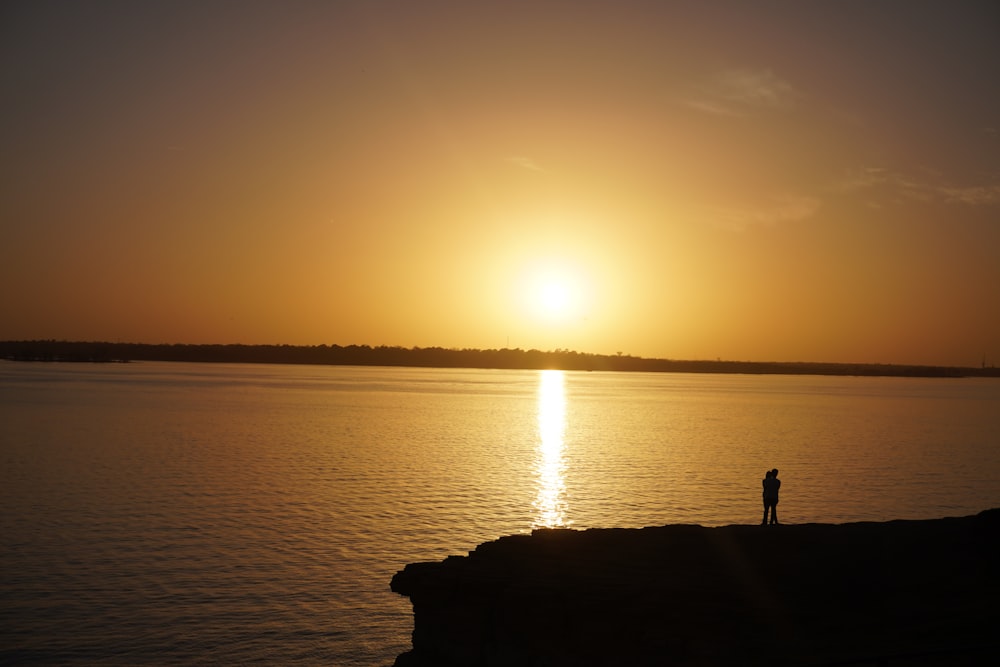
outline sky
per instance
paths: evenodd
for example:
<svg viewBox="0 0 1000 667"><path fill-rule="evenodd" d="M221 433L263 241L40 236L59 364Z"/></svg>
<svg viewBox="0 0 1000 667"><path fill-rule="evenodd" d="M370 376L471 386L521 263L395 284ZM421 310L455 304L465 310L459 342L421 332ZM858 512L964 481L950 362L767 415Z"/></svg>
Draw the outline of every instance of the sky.
<svg viewBox="0 0 1000 667"><path fill-rule="evenodd" d="M1000 363L1000 6L995 2L723 2L587 1L149 2L11 0L0 12L0 340L49 339L162 343L359 344L412 347L558 349L662 358L915 364L974 366Z"/></svg>

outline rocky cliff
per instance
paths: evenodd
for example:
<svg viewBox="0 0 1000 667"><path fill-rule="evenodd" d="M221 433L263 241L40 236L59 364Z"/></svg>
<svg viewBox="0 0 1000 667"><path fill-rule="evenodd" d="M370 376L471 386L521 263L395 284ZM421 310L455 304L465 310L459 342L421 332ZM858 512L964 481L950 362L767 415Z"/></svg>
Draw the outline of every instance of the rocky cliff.
<svg viewBox="0 0 1000 667"><path fill-rule="evenodd" d="M643 665L990 665L1000 652L996 634L1000 628L1000 510L990 510L975 516L924 521L823 525L706 527L677 525L639 529L543 530L484 543L466 556L407 566L392 579L391 590L411 598L414 608L413 649L397 658L397 667Z"/></svg>

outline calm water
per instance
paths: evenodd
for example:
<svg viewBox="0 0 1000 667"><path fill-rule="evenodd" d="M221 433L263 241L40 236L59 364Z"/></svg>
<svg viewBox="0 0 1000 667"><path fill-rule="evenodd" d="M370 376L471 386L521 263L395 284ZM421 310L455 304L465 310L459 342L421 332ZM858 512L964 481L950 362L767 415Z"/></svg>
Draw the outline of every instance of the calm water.
<svg viewBox="0 0 1000 667"><path fill-rule="evenodd" d="M249 664L387 665L408 646L412 622L410 602L387 590L392 574L409 562L465 553L483 541L544 525L636 527L680 522L713 525L760 522L760 481L766 469L778 466L783 483L779 515L787 523L928 518L971 514L1000 504L1000 384L997 380L735 376L180 364L76 365L0 363L0 662L63 664Z"/></svg>

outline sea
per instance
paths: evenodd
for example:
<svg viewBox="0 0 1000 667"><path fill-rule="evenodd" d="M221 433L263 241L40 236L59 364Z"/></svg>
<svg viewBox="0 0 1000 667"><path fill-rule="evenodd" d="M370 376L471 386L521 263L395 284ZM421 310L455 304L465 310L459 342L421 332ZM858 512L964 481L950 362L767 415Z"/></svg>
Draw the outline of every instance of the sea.
<svg viewBox="0 0 1000 667"><path fill-rule="evenodd" d="M83 364L0 362L0 663L60 665L388 665L409 647L413 625L411 601L389 591L390 577L408 563L465 554L483 542L540 528L638 527L669 524L759 524L762 515L761 479L775 467L782 482L778 515L784 524L857 522L966 516L1000 505L1000 379L743 375L161 363Z"/></svg>

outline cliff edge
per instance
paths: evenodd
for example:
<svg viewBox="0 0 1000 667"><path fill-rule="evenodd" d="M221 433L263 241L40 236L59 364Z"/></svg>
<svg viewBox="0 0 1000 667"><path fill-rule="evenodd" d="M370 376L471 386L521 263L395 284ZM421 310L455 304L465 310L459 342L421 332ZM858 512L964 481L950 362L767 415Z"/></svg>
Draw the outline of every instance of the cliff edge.
<svg viewBox="0 0 1000 667"><path fill-rule="evenodd" d="M409 564L392 578L391 590L411 598L414 608L413 649L397 658L396 667L643 665L874 665L908 666L993 664L1000 651L996 633L1000 619L1000 508L969 517L875 523L703 527L676 525L638 529L540 530L484 543L466 556L452 556L441 562Z"/></svg>

